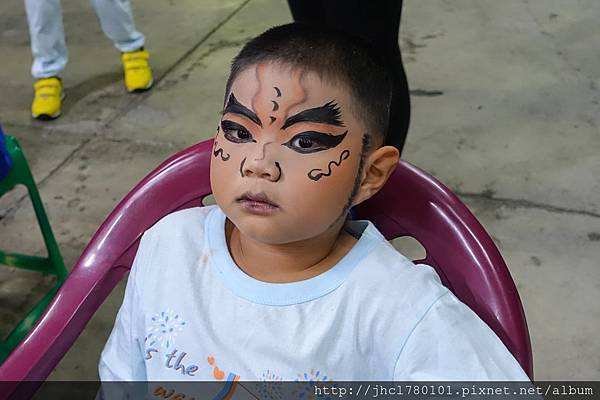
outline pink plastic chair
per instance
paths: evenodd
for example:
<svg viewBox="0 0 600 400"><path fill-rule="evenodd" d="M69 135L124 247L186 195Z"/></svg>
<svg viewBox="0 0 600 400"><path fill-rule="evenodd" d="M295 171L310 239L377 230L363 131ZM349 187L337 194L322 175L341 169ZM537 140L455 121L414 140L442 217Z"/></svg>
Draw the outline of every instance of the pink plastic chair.
<svg viewBox="0 0 600 400"><path fill-rule="evenodd" d="M45 313L26 338L0 367L0 381L15 381L5 388L4 396L15 389L21 381L44 381L82 331L91 317L115 286L130 268L143 232L164 216L176 210L201 205L202 199L211 193L209 174L212 139L193 146L169 158L140 182L117 206L97 231ZM367 202L354 209L355 218L369 218L388 239L403 236L413 236L426 248L427 257L421 261L435 267L445 285L476 312L497 334L516 358L530 378L533 378L532 357L526 321L518 293L503 259L488 234L458 198L434 178L402 160L383 190Z"/></svg>

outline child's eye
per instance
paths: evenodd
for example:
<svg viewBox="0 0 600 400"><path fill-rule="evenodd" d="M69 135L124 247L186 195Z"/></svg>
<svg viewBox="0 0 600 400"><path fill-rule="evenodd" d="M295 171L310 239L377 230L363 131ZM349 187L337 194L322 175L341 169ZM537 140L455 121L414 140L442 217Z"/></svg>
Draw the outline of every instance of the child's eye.
<svg viewBox="0 0 600 400"><path fill-rule="evenodd" d="M310 131L303 132L295 136L283 145L299 153L313 153L329 149L338 145L345 136L346 133L336 136L318 132Z"/></svg>
<svg viewBox="0 0 600 400"><path fill-rule="evenodd" d="M287 148L288 147L299 152L306 153L310 153L327 149L323 146L320 143L312 138L308 137L296 137L288 142Z"/></svg>
<svg viewBox="0 0 600 400"><path fill-rule="evenodd" d="M311 148L314 144L314 141L311 139L302 137L297 139L293 142L297 142L298 146L302 148L307 149Z"/></svg>
<svg viewBox="0 0 600 400"><path fill-rule="evenodd" d="M224 120L221 123L221 127L225 138L230 141L235 143L239 143L256 142L248 130L241 125L232 121Z"/></svg>

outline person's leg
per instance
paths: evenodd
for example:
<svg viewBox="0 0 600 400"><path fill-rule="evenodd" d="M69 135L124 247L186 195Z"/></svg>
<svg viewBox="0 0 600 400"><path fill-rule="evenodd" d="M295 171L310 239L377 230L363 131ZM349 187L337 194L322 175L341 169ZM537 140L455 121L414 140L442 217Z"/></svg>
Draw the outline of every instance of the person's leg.
<svg viewBox="0 0 600 400"><path fill-rule="evenodd" d="M320 22L361 37L369 42L388 64L393 83L393 90L387 144L397 147L401 152L405 142L408 130L410 118L410 101L408 83L403 65L398 41L402 4L402 0L378 0L374 1L354 0L287 0L295 21L300 22Z"/></svg>
<svg viewBox="0 0 600 400"><path fill-rule="evenodd" d="M145 91L151 87L154 81L152 71L149 62L149 53L143 48L145 43L145 38L143 34L136 30L129 0L90 0L97 14L104 32L113 42L116 48L122 52L121 59L123 63L125 86L129 92Z"/></svg>
<svg viewBox="0 0 600 400"><path fill-rule="evenodd" d="M362 37L369 42L388 64L393 83L393 87L387 143L396 147L402 152L408 131L410 119L410 102L409 89L398 43L402 4L402 0L380 0L374 1L352 0L326 0L324 4L327 19L340 29Z"/></svg>
<svg viewBox="0 0 600 400"><path fill-rule="evenodd" d="M288 5L295 22L301 22L308 23L321 22L325 20L325 17L323 4L324 0L288 0Z"/></svg>
<svg viewBox="0 0 600 400"><path fill-rule="evenodd" d="M60 0L25 0L25 5L29 28L33 60L31 71L34 78L38 79L61 75L68 61L68 51L65 43L64 32Z"/></svg>
<svg viewBox="0 0 600 400"><path fill-rule="evenodd" d="M381 1L380 8L377 9L373 20L375 24L381 25L382 30L375 30L377 36L374 41L379 43L380 52L388 62L393 82L393 90L390 111L390 122L389 126L387 144L395 146L402 152L405 143L409 128L410 120L410 101L409 88L405 71L402 60L399 44L399 34L402 4L402 0L389 0L387 1ZM368 3L372 6L375 2Z"/></svg>
<svg viewBox="0 0 600 400"><path fill-rule="evenodd" d="M112 40L115 46L123 53L136 51L143 47L145 42L145 38L143 34L136 30L129 0L90 0L100 21L102 29L106 36Z"/></svg>

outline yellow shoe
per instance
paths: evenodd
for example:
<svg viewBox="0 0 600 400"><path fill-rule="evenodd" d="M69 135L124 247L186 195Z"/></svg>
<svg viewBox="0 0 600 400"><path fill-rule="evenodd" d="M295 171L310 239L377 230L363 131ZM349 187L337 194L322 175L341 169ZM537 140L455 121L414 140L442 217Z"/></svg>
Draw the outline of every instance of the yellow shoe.
<svg viewBox="0 0 600 400"><path fill-rule="evenodd" d="M48 120L56 118L61 115L61 105L64 94L62 81L56 77L45 78L37 79L34 85L35 96L31 108L31 113L33 118Z"/></svg>
<svg viewBox="0 0 600 400"><path fill-rule="evenodd" d="M146 50L139 50L137 51L122 53L122 60L124 68L125 80L125 84L128 91L129 92L143 91L149 89L153 83L152 71L148 62L149 54Z"/></svg>

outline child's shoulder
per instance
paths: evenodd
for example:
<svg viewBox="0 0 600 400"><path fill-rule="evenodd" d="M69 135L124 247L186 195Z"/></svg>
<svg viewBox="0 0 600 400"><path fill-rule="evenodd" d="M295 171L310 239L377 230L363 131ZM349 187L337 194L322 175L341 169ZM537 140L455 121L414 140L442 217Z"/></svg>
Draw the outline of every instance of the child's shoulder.
<svg viewBox="0 0 600 400"><path fill-rule="evenodd" d="M435 269L428 265L415 263L397 250L381 236L374 235L377 243L374 247L355 269L346 283L345 292L360 303L362 312L376 316L381 321L386 321L390 324L390 329L396 332L403 327L414 326L430 307L450 291L442 283ZM391 325L402 324L402 326L391 329ZM374 229L368 229L364 232L370 234Z"/></svg>
<svg viewBox="0 0 600 400"><path fill-rule="evenodd" d="M172 258L172 254L177 254L179 258L189 255L191 256L204 250L205 246L204 242L206 227L212 213L216 211L216 206L208 206L206 207L195 207L176 211L165 216L144 232L138 250L137 256L141 259L143 264L156 264L161 258L168 259ZM147 265L143 268L150 268Z"/></svg>
<svg viewBox="0 0 600 400"><path fill-rule="evenodd" d="M368 256L363 260L361 268L357 268L353 281L358 285L368 290L385 296L393 294L399 301L403 302L410 298L419 299L426 303L428 299L434 299L447 292L434 268L425 264L417 264L397 250L381 236L378 244Z"/></svg>
<svg viewBox="0 0 600 400"><path fill-rule="evenodd" d="M136 255L135 261L132 270L140 287L152 287L155 291L157 287L173 280L178 280L195 269L198 261L206 251L205 234L207 224L212 212L217 211L215 205L205 207L195 207L176 211L167 215L158 221L143 234Z"/></svg>
<svg viewBox="0 0 600 400"><path fill-rule="evenodd" d="M218 207L213 205L214 206L197 207L187 208L170 213L162 218L146 231L152 235L157 235L170 234L174 232L179 232L187 230L196 230L199 226L200 228L205 224L206 218Z"/></svg>

